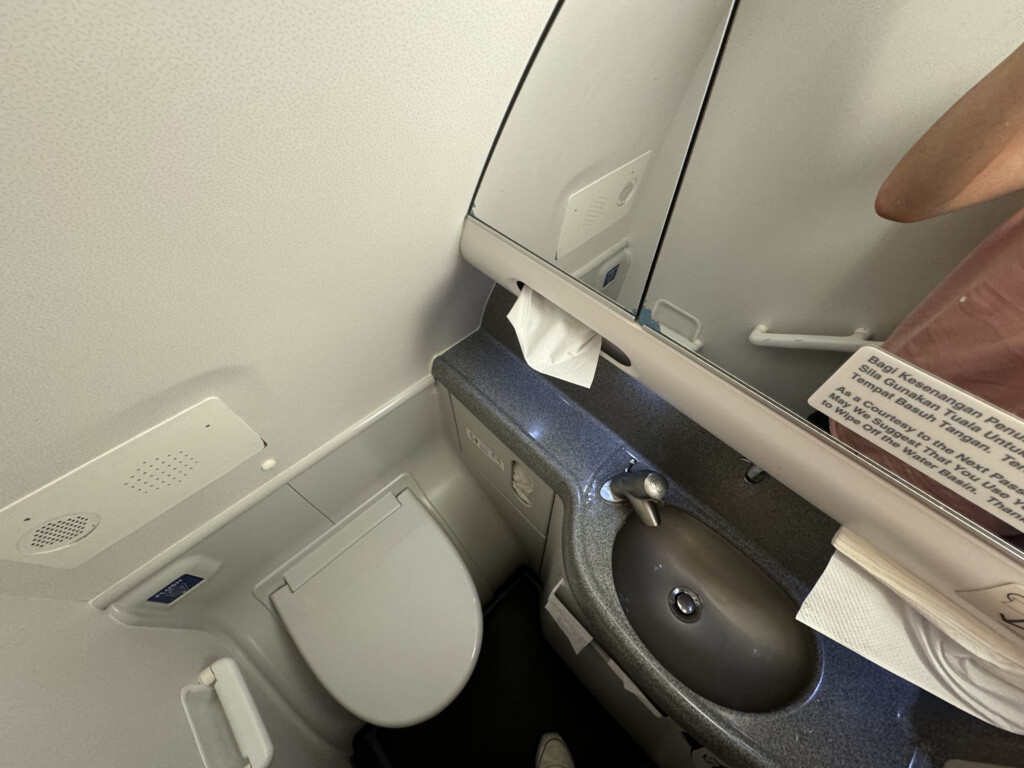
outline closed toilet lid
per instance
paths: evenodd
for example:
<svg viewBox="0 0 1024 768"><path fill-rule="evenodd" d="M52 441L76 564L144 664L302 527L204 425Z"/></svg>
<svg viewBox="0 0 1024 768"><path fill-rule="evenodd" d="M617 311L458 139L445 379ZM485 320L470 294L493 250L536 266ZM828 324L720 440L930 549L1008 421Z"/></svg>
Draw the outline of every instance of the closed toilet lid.
<svg viewBox="0 0 1024 768"><path fill-rule="evenodd" d="M388 495L333 534L285 572L286 585L270 595L273 603L307 663L328 691L349 711L367 722L388 727L401 727L424 721L441 711L461 692L477 661L482 637L482 616L479 599L470 575L450 540L414 495L408 489L397 496Z"/></svg>

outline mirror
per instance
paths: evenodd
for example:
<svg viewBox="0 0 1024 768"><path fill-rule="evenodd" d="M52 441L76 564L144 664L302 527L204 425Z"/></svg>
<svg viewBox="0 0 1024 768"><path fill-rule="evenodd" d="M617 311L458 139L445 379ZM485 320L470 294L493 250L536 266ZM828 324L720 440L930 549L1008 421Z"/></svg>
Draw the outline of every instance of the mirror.
<svg viewBox="0 0 1024 768"><path fill-rule="evenodd" d="M634 314L638 308L733 5L732 0L649 0L639 3L599 3L572 0L563 4L550 26L504 124L472 204L471 215Z"/></svg>
<svg viewBox="0 0 1024 768"><path fill-rule="evenodd" d="M749 337L757 327L775 333L886 338L968 253L1024 202L1022 193L917 224L896 224L879 218L872 208L879 186L899 159L946 109L1021 43L1018 3L1010 0L936 8L928 2L824 4L803 0L780 4L756 0L598 4L569 0L558 10L507 118L472 205L471 215L627 311L649 327L803 419L815 416L807 398L849 357L849 353L754 346Z"/></svg>
<svg viewBox="0 0 1024 768"><path fill-rule="evenodd" d="M745 0L739 6L645 299L639 319L804 418L813 413L807 399L846 359L850 353L758 346L751 342L751 331L845 337L865 328L873 339L884 340L971 250L1024 203L1020 194L911 225L889 222L874 214L874 199L881 184L900 158L942 113L1021 43L1018 6L1011 1L942 8L914 0L898 4L818 4L804 0L781 5Z"/></svg>

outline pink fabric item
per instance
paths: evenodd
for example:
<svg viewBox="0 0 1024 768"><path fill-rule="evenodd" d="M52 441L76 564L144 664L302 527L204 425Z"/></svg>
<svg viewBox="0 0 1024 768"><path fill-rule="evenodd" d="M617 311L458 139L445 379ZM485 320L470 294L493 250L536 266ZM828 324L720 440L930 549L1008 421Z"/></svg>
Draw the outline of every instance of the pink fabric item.
<svg viewBox="0 0 1024 768"><path fill-rule="evenodd" d="M965 260L917 306L884 343L882 348L1017 416L1024 416L1024 209L1020 210L975 248ZM999 536L1019 536L1021 532L841 425L831 422L832 435Z"/></svg>

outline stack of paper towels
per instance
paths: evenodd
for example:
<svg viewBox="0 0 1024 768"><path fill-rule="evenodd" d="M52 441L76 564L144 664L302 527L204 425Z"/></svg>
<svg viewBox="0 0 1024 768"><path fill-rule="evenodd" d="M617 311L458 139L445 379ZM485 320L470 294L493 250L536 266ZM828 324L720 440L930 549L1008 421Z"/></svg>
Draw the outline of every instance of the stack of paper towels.
<svg viewBox="0 0 1024 768"><path fill-rule="evenodd" d="M957 707L997 727L1024 735L1024 639L1009 638L884 556L866 542L842 527L833 540L836 553L797 614L800 621L901 677Z"/></svg>

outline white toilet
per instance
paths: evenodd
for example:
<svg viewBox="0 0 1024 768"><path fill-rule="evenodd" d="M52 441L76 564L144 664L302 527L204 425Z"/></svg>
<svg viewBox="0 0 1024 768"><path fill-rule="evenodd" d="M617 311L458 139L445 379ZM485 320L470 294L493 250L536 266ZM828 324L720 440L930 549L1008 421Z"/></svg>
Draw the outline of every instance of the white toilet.
<svg viewBox="0 0 1024 768"><path fill-rule="evenodd" d="M422 722L444 709L461 691L474 669L481 645L483 627L480 600L468 570L448 537L410 490L387 495L328 535L283 572L287 584L270 595L274 606L311 670L340 704L365 722L388 727L402 727Z"/></svg>

